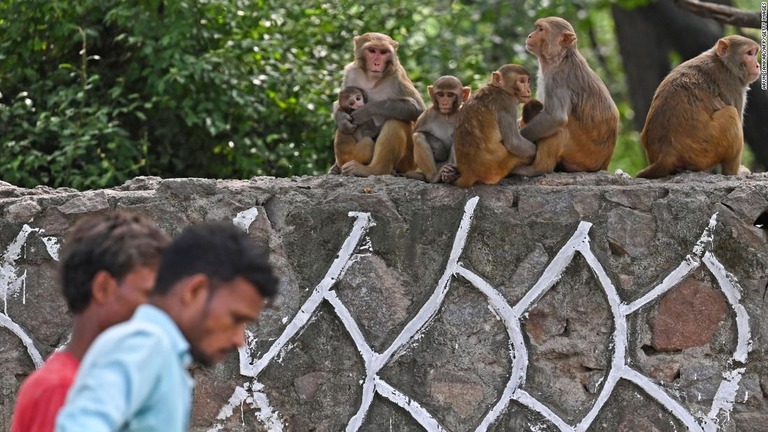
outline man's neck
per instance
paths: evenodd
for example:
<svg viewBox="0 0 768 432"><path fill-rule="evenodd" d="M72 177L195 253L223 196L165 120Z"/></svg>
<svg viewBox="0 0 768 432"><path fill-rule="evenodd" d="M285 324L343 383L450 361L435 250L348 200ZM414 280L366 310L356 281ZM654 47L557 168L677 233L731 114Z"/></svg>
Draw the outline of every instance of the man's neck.
<svg viewBox="0 0 768 432"><path fill-rule="evenodd" d="M69 343L65 350L76 358L81 361L89 347L101 331L95 319L84 314L75 315L73 325L72 335Z"/></svg>

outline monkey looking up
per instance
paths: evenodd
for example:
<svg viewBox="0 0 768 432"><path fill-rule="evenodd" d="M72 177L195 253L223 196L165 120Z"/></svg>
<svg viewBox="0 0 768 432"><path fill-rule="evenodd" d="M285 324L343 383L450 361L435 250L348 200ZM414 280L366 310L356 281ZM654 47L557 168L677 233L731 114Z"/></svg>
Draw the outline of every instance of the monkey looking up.
<svg viewBox="0 0 768 432"><path fill-rule="evenodd" d="M718 40L714 47L694 58L683 63L671 71L656 90L641 135L641 139L650 165L637 173L638 177L657 178L685 170L706 171L720 164L725 175L748 174L749 170L741 164L743 145L743 117L748 86L759 78L761 70L757 60L760 47L756 42L741 36L728 36Z"/></svg>
<svg viewBox="0 0 768 432"><path fill-rule="evenodd" d="M353 134L345 133L337 129L334 140L334 145L335 163L331 168L330 173L335 174L340 174L342 165L348 161L354 160L355 154L373 154L374 140L377 130L375 123L372 119L362 124L355 127ZM358 87L350 86L346 86L340 92L338 98L338 109L344 113L351 114L355 111L365 106L368 100L366 92Z"/></svg>
<svg viewBox="0 0 768 432"><path fill-rule="evenodd" d="M560 17L548 17L536 21L534 28L526 40L526 49L538 57L539 71L537 85L539 99L545 108L520 130L523 137L536 143L538 148L533 165L514 171L524 175L538 175L551 172L558 166L569 172L606 170L610 162L618 134L619 112L608 90L600 78L589 66L576 47L576 34L570 23Z"/></svg>
<svg viewBox="0 0 768 432"><path fill-rule="evenodd" d="M527 101L531 98L530 81L530 74L523 66L508 64L493 72L489 84L479 89L459 110L454 137L455 165L446 165L440 170L441 179L446 182L451 182L460 187L467 188L477 183L495 184L508 175L516 167L532 162L536 152L536 146L531 142L520 135L517 117L517 105L521 102Z"/></svg>
<svg viewBox="0 0 768 432"><path fill-rule="evenodd" d="M405 173L407 177L419 179L432 183L441 181L439 167L447 163L453 163L453 138L457 115L463 103L469 98L471 91L469 87L465 87L457 77L448 75L438 78L432 85L428 86L428 92L433 105L419 117L414 127L413 139L414 143L414 160L419 171Z"/></svg>

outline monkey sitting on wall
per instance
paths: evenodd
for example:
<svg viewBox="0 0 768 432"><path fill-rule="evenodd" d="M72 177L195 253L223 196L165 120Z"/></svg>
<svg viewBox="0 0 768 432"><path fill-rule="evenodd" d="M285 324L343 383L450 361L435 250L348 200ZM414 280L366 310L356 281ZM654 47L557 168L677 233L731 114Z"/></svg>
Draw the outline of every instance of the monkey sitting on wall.
<svg viewBox="0 0 768 432"><path fill-rule="evenodd" d="M341 166L346 162L354 159L355 154L373 155L374 139L378 130L372 118L366 122L356 126L353 133L345 133L338 129L336 131L334 141L335 164L331 168L330 173L335 174L341 174ZM338 98L338 110L351 115L355 110L362 108L367 103L368 99L366 92L358 87L350 86L343 88L340 92ZM370 159L363 161L366 163L370 162Z"/></svg>
<svg viewBox="0 0 768 432"><path fill-rule="evenodd" d="M398 59L397 52L399 44L389 36L379 33L366 33L354 38L354 61L344 67L344 75L341 87L354 86L363 89L369 97L366 105L350 114L339 110L334 105L334 120L341 131L348 134L353 133L358 125L362 125L373 119L377 129L377 137L372 148L355 147L349 159L337 158L337 162L344 175L366 176L408 172L414 169L412 132L413 123L425 109L424 102Z"/></svg>
<svg viewBox="0 0 768 432"><path fill-rule="evenodd" d="M453 138L457 115L463 103L469 98L471 91L469 87L465 87L457 77L448 75L438 78L433 85L428 86L428 92L432 101L432 106L421 115L416 122L413 135L414 147L414 160L419 171L406 172L407 177L423 180L432 183L440 182L441 178L438 168L446 163L453 163L454 159L453 150Z"/></svg>
<svg viewBox="0 0 768 432"><path fill-rule="evenodd" d="M520 131L523 137L536 143L538 148L536 157L531 167L523 167L514 172L525 175L538 175L555 171L556 167L568 172L592 172L607 169L617 140L619 121L619 112L606 86L588 64L576 47L576 34L570 23L560 17L550 17L537 20L534 29L526 39L526 49L538 57L539 71L537 83L538 95L545 108Z"/></svg>
<svg viewBox="0 0 768 432"><path fill-rule="evenodd" d="M757 59L760 47L756 42L741 36L729 36L720 39L713 48L683 63L671 71L656 90L641 135L641 139L650 165L637 173L638 177L657 178L685 170L706 171L720 164L725 175L748 174L749 170L741 164L743 145L743 117L748 85L759 78L761 72Z"/></svg>
<svg viewBox="0 0 768 432"><path fill-rule="evenodd" d="M455 165L448 164L443 167L440 173L442 180L464 188L470 187L476 183L495 184L508 175L515 168L532 162L536 153L536 146L520 134L517 116L517 105L522 102L526 102L531 99L530 74L523 66L508 64L493 72L489 84L479 89L462 107L459 111L454 137Z"/></svg>

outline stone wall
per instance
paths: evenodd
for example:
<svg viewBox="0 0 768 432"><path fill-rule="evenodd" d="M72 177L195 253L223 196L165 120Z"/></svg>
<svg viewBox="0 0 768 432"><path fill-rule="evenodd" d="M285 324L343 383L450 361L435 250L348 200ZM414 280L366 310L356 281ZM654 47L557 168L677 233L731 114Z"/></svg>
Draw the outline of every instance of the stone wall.
<svg viewBox="0 0 768 432"><path fill-rule="evenodd" d="M69 336L70 317L54 281L58 252L72 224L83 215L121 208L145 214L174 236L185 226L207 220L230 220L242 228L254 242L269 246L271 259L283 280L277 307L264 312L260 323L250 326L247 346L213 369L197 369L193 431L442 431L682 431L687 430L768 431L768 232L754 225L768 206L768 174L740 178L692 173L657 182L605 174L557 174L465 190L393 177L360 179L325 176L288 179L256 178L249 181L137 178L116 189L82 192L66 189L20 189L0 182L0 429L7 430L20 381Z"/></svg>

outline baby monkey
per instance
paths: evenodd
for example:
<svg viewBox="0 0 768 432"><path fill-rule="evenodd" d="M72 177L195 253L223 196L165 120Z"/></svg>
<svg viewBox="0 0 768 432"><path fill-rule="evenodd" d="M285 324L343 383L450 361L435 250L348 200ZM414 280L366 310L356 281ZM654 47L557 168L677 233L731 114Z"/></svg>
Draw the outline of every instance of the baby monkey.
<svg viewBox="0 0 768 432"><path fill-rule="evenodd" d="M376 134L376 127L373 119L357 126L352 134L344 133L337 129L334 143L335 163L330 172L334 174L341 174L340 167L345 163L353 159L353 154L358 153L373 154L374 141ZM349 114L363 107L367 103L368 99L366 92L362 88L351 86L346 86L340 92L338 98L338 105L340 110ZM368 147L370 151L361 152L359 146ZM356 147L359 151L354 151ZM366 164L371 161L365 161Z"/></svg>

